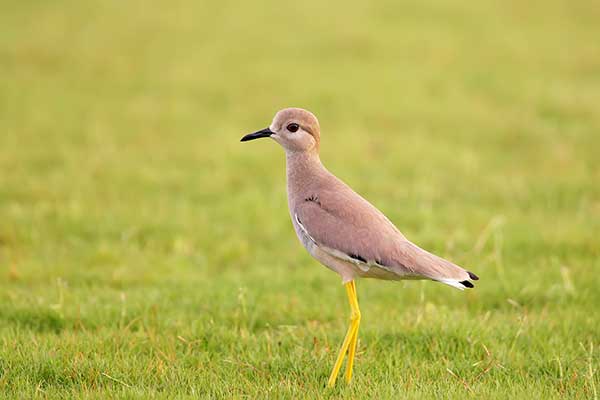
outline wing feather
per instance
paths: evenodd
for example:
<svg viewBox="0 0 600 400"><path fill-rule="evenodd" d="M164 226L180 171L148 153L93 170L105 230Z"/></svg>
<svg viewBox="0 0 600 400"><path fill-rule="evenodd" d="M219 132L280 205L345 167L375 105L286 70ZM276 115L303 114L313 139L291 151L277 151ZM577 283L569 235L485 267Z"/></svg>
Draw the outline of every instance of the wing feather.
<svg viewBox="0 0 600 400"><path fill-rule="evenodd" d="M294 209L294 217L308 236L321 248L335 257L355 263L364 270L376 264L395 273L400 278L422 277L440 281L444 283L449 280L458 282L469 279L468 272L452 263L422 249L406 239L394 225L379 211L356 193L337 189L336 191L323 191L297 204ZM453 282L451 286L457 287Z"/></svg>

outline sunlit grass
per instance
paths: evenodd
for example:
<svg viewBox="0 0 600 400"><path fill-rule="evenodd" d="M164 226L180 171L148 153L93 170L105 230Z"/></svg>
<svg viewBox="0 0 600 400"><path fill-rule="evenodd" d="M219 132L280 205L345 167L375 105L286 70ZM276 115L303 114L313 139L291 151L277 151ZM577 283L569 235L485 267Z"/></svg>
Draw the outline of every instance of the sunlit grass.
<svg viewBox="0 0 600 400"><path fill-rule="evenodd" d="M0 396L7 398L55 397L354 398L598 398L600 228L600 56L595 39L600 36L600 10L594 2L510 3L460 2L351 4L314 2L282 4L169 2L26 2L3 4L0 23ZM350 314L339 278L312 260L296 241L287 212L283 152L271 141L239 143L241 135L267 126L277 108L302 106L318 114L322 129L322 159L329 168L385 212L410 239L467 267L482 277L473 291L461 292L430 282L357 282L363 318L353 385L324 388Z"/></svg>

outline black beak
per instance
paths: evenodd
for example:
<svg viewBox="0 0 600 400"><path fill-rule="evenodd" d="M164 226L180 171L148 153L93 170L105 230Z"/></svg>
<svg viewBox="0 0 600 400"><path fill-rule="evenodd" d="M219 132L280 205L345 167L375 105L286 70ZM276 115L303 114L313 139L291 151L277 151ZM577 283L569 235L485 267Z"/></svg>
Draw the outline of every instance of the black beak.
<svg viewBox="0 0 600 400"><path fill-rule="evenodd" d="M261 138L265 137L269 137L275 133L268 128L266 128L259 131L249 134L248 134L241 138L241 142L243 142Z"/></svg>

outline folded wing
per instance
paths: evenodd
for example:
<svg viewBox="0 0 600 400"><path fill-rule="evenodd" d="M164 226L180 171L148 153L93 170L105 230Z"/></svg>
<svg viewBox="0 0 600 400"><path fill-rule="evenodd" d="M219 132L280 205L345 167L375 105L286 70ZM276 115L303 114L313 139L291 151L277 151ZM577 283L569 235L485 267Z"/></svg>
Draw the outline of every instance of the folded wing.
<svg viewBox="0 0 600 400"><path fill-rule="evenodd" d="M299 202L294 209L294 216L305 233L323 250L335 257L352 262L365 271L372 267L383 268L397 275L398 279L423 278L435 280L460 289L473 286L469 279L478 279L475 275L448 261L424 250L407 240L383 214L356 193L339 190L335 191L325 191Z"/></svg>

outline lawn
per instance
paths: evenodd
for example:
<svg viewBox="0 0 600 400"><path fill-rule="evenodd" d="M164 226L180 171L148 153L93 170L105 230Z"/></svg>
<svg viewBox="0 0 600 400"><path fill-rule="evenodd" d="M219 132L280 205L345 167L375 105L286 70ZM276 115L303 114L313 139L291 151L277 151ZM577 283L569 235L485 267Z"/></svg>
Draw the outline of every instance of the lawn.
<svg viewBox="0 0 600 400"><path fill-rule="evenodd" d="M600 388L600 141L600 9L595 1L505 2L450 0L427 2L239 2L5 1L0 14L0 398L356 398L597 399ZM412 240L480 275L475 289L462 292L438 283L357 281L362 319L354 381L324 388L348 322L349 311L340 278L310 258L295 238L287 210L283 151L272 141L238 142L242 135L268 126L275 111L288 105L308 108L321 119L323 164L383 211Z"/></svg>

